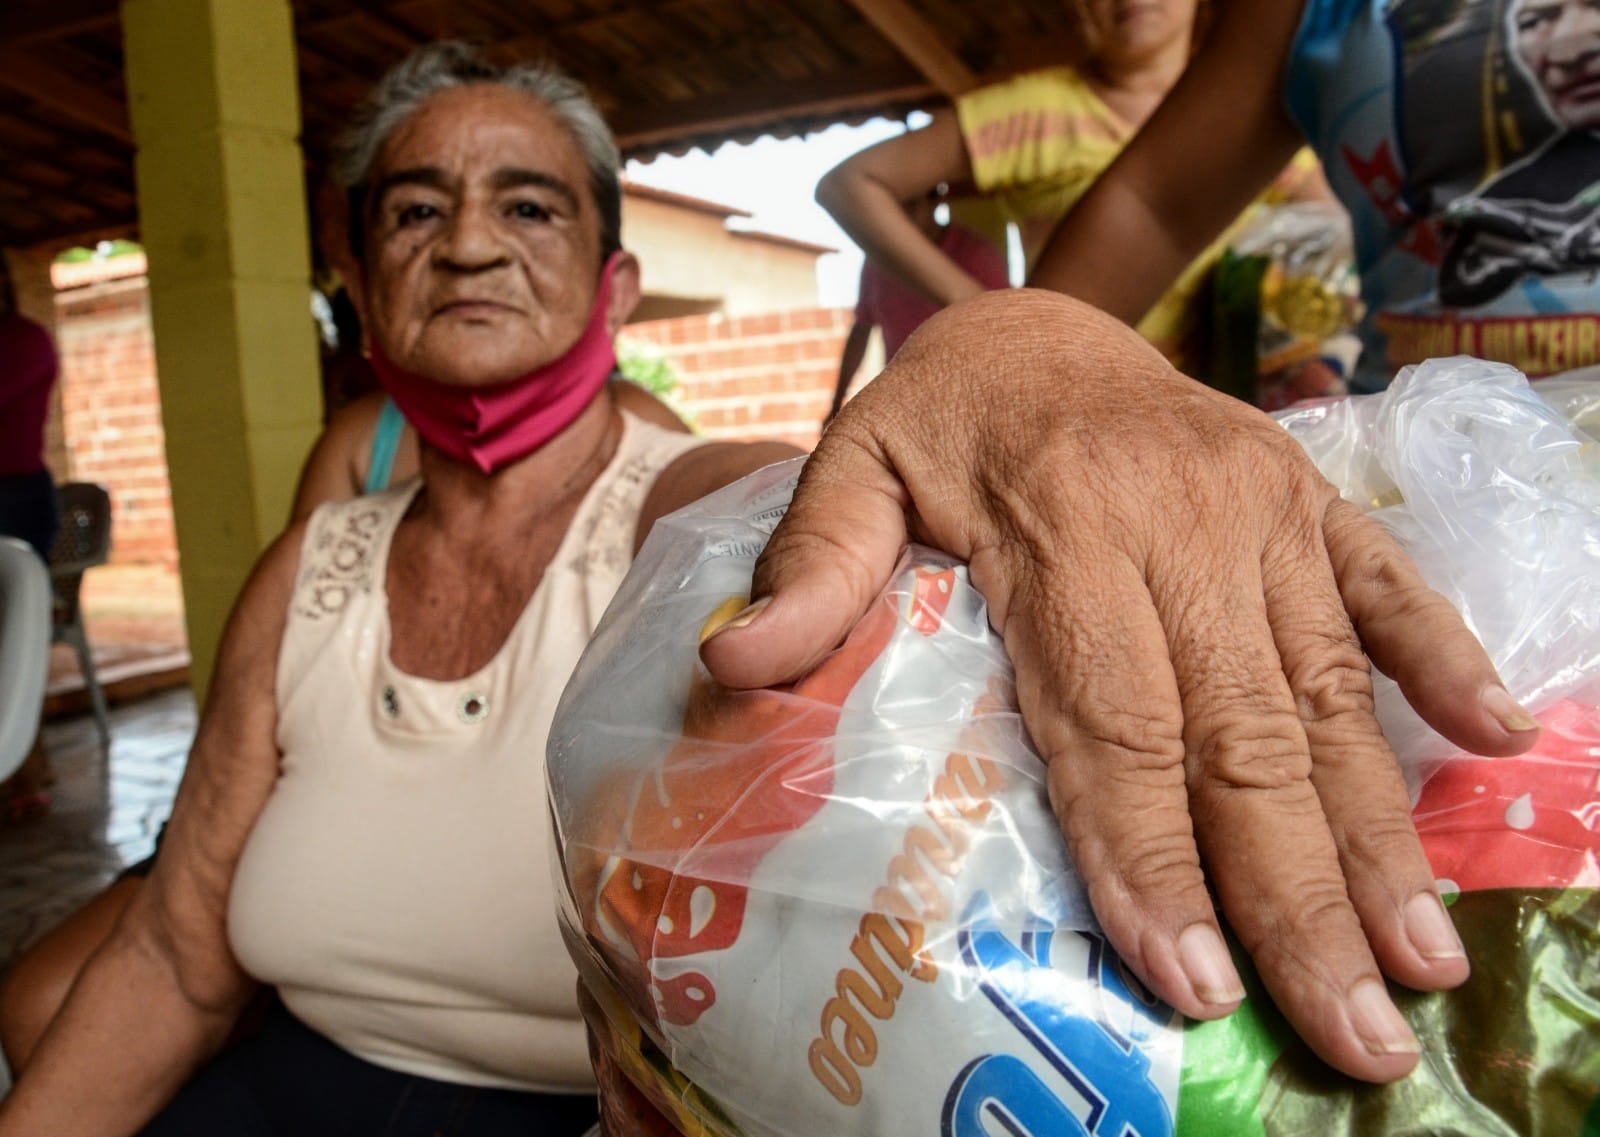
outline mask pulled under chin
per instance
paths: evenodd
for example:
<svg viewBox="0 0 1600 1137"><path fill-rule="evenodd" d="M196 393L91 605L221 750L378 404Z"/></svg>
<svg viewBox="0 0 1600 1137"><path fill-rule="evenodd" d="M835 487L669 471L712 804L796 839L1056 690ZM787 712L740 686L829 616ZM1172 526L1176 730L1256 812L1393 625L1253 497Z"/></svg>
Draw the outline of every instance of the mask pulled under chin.
<svg viewBox="0 0 1600 1137"><path fill-rule="evenodd" d="M404 369L387 357L376 342L372 343L371 362L382 386L427 444L490 475L534 452L569 426L595 397L617 364L614 347L607 325L607 309L617 254L604 265L590 318L578 341L562 356L519 377L484 387L468 387L446 384Z"/></svg>

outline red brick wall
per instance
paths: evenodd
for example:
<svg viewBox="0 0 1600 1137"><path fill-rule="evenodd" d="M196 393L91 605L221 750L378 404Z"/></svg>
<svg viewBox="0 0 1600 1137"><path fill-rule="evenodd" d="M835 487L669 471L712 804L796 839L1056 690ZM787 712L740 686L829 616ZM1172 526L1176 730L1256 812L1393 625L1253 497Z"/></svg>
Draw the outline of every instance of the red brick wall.
<svg viewBox="0 0 1600 1137"><path fill-rule="evenodd" d="M111 488L114 509L113 562L175 567L177 559L145 282L141 277L64 291L57 294L57 339L62 358L61 399L71 478L101 482ZM777 437L810 449L831 398L843 344L852 321L851 309L817 309L734 317L703 315L629 325L626 335L658 345L673 362L683 383L682 400L705 435L716 438Z"/></svg>
<svg viewBox="0 0 1600 1137"><path fill-rule="evenodd" d="M658 345L675 365L683 384L682 400L704 435L716 438L781 438L809 449L817 440L822 419L830 404L844 342L852 322L852 310L819 308L745 316L702 315L628 325L624 335Z"/></svg>
<svg viewBox="0 0 1600 1137"><path fill-rule="evenodd" d="M113 505L112 563L176 566L177 557L145 279L137 276L57 293L56 335L62 363L60 386L64 434L68 449L70 478L101 483L110 489Z"/></svg>

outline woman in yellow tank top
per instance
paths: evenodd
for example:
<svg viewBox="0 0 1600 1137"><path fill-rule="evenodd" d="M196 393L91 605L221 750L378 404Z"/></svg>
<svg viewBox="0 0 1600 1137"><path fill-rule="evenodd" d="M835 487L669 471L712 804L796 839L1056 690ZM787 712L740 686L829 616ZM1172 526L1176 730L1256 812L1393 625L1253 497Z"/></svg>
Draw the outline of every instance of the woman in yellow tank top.
<svg viewBox="0 0 1600 1137"><path fill-rule="evenodd" d="M886 141L852 156L821 179L816 198L869 255L932 299L947 305L977 293L980 286L914 229L902 206L938 184L971 184L993 204L1000 219L1017 225L1029 268L1054 227L1139 130L1183 72L1194 40L1198 0L1081 0L1090 52L1078 66L1063 65L1028 72L961 94L926 127ZM1138 324L1138 330L1183 370L1196 363L1182 351L1196 322L1195 292L1227 241L1227 233L1201 255ZM1303 150L1260 199L1271 202L1329 197L1316 162Z"/></svg>

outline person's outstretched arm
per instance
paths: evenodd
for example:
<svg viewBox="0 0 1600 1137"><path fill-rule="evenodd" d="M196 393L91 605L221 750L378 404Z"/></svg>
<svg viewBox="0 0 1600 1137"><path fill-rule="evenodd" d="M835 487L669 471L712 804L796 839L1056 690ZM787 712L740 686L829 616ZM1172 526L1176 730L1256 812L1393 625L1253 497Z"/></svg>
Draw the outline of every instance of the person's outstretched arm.
<svg viewBox="0 0 1600 1137"><path fill-rule="evenodd" d="M1131 324L1139 320L1192 261L1287 164L1303 140L1284 107L1284 64L1299 21L1301 4L1279 0L1220 0L1214 28L1174 89L1125 150L1059 224L1036 263L1028 284L1073 295Z"/></svg>
<svg viewBox="0 0 1600 1137"><path fill-rule="evenodd" d="M838 644L889 579L904 543L915 539L966 559L1014 664L1023 719L1046 761L1051 802L1109 941L1149 989L1191 1018L1212 1019L1233 1011L1245 994L1222 939L1207 882L1278 1005L1320 1056L1344 1072L1376 1082L1400 1078L1418 1062L1418 1044L1386 993L1384 975L1424 991L1459 985L1469 970L1413 827L1403 778L1376 721L1365 651L1430 723L1459 747L1483 754L1519 754L1537 738L1537 724L1506 694L1481 646L1448 603L1427 588L1392 538L1341 498L1290 436L1259 411L1183 377L1124 323L1054 292L992 292L939 313L909 339L883 374L842 410L806 466L792 505L756 567L751 606L703 644L702 657L716 679L737 688L773 685L802 675Z"/></svg>
<svg viewBox="0 0 1600 1137"><path fill-rule="evenodd" d="M137 1132L222 1045L256 986L233 957L226 935L226 906L235 865L278 774L274 671L304 526L296 525L266 553L241 596L224 635L214 682L155 869L106 942L89 961L16 1086L0 1106L0 1133L8 1137L114 1137Z"/></svg>
<svg viewBox="0 0 1600 1137"><path fill-rule="evenodd" d="M947 305L984 291L984 286L954 262L913 221L902 204L925 196L941 185L970 180L971 166L955 113L947 109L936 112L928 126L881 142L848 158L823 176L817 186L816 199L867 255L900 280L936 303Z"/></svg>

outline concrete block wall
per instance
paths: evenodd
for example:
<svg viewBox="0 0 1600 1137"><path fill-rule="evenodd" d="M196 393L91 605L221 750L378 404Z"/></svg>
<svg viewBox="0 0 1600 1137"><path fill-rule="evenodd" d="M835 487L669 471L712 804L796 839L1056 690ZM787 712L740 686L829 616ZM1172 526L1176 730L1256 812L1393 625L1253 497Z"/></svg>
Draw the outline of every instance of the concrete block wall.
<svg viewBox="0 0 1600 1137"><path fill-rule="evenodd" d="M71 479L98 482L110 488L113 504L112 562L176 568L177 555L147 291L144 277L133 277L57 293L56 339L61 361L61 429L68 452Z"/></svg>
<svg viewBox="0 0 1600 1137"><path fill-rule="evenodd" d="M64 439L71 478L101 482L111 489L114 507L113 562L176 569L177 554L145 279L135 276L57 292L55 334L62 360L60 434ZM716 438L782 438L806 449L814 445L836 381L839 358L852 321L851 309L813 308L746 316L700 315L629 325L624 335L658 346L674 364L682 382L681 401L706 436ZM860 376L871 376L880 365L869 355Z"/></svg>
<svg viewBox="0 0 1600 1137"><path fill-rule="evenodd" d="M853 320L851 308L809 308L737 317L715 313L628 325L623 335L658 346L674 364L682 384L681 400L703 434L713 438L778 438L808 449L814 445L832 396L843 346ZM862 373L872 374L869 360Z"/></svg>

